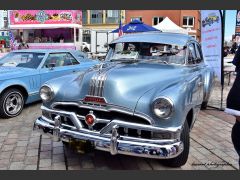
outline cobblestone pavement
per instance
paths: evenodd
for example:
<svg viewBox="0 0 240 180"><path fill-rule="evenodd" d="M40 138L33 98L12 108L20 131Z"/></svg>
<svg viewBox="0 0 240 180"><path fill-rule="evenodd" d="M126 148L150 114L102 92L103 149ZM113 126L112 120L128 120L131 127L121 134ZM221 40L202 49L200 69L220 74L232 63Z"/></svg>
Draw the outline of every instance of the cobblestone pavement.
<svg viewBox="0 0 240 180"><path fill-rule="evenodd" d="M15 118L9 119L0 119L0 170L18 170L22 169L29 170L69 170L92 169L99 169L103 170L108 169L119 169L162 170L170 170L175 168L169 168L162 165L160 160L149 159L120 155L111 156L108 152L95 151L85 154L80 154L70 149L63 146L62 142L57 142L45 135L41 135L37 132L32 132L33 121L41 114L40 109L41 102L26 107L21 115ZM238 157L231 142L231 129L234 122L234 118L217 109L208 108L207 110L201 111L195 124L191 132L190 151L188 162L184 166L176 169L193 170L234 170L238 168ZM219 107L220 89L217 84L210 101L210 105ZM227 93L231 85L225 87L224 100L225 101Z"/></svg>

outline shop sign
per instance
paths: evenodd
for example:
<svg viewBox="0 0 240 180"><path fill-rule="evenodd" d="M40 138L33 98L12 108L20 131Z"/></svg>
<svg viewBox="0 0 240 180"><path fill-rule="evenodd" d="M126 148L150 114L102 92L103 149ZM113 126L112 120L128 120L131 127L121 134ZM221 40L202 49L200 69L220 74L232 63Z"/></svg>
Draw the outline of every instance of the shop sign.
<svg viewBox="0 0 240 180"><path fill-rule="evenodd" d="M236 20L235 35L236 41L239 45L240 41L240 10L237 10L236 16Z"/></svg>
<svg viewBox="0 0 240 180"><path fill-rule="evenodd" d="M222 38L222 21L221 14L219 10L202 10L201 13L201 43L204 60L204 61L208 66L212 67L220 82L223 83L223 76L222 55L222 45L223 47Z"/></svg>
<svg viewBox="0 0 240 180"><path fill-rule="evenodd" d="M10 15L10 23L11 25L20 24L63 24L67 23L82 24L82 11L80 10L11 10Z"/></svg>

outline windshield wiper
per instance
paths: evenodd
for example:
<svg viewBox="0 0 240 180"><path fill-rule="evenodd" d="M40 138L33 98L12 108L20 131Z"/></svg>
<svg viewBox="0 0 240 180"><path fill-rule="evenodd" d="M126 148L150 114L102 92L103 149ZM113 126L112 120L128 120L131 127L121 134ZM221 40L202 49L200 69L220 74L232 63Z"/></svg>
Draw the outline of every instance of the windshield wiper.
<svg viewBox="0 0 240 180"><path fill-rule="evenodd" d="M110 59L110 62L135 62L140 61L136 59L124 58L120 58L122 59Z"/></svg>
<svg viewBox="0 0 240 180"><path fill-rule="evenodd" d="M160 59L144 59L144 61L154 61L166 64L170 64L168 62Z"/></svg>

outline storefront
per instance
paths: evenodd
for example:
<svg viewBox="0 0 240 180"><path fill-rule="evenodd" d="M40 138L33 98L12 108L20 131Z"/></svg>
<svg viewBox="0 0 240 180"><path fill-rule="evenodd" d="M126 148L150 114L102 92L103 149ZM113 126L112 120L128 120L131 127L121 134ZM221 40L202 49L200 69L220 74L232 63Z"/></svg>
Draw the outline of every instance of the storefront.
<svg viewBox="0 0 240 180"><path fill-rule="evenodd" d="M1 30L0 33L0 48L9 48L9 34L8 30Z"/></svg>
<svg viewBox="0 0 240 180"><path fill-rule="evenodd" d="M21 41L26 42L31 49L81 49L82 39L82 10L12 10L10 13L10 28L14 35L15 41L17 46Z"/></svg>

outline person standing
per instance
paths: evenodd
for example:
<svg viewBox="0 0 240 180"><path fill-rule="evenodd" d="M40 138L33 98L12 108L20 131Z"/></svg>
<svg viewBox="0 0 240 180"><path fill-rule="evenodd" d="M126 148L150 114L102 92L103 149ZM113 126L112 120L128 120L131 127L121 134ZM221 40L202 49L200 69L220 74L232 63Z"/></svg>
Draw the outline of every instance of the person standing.
<svg viewBox="0 0 240 180"><path fill-rule="evenodd" d="M231 48L231 54L235 54L236 52L237 47L237 43L235 39L232 41L234 41Z"/></svg>
<svg viewBox="0 0 240 180"><path fill-rule="evenodd" d="M236 78L232 87L229 92L227 99L227 106L225 110L225 112L235 116L236 117L236 121L232 129L232 133L231 135L233 144L235 149L239 156L239 169L240 167L240 46L239 46L236 52L232 63L236 66L236 74L237 72Z"/></svg>

